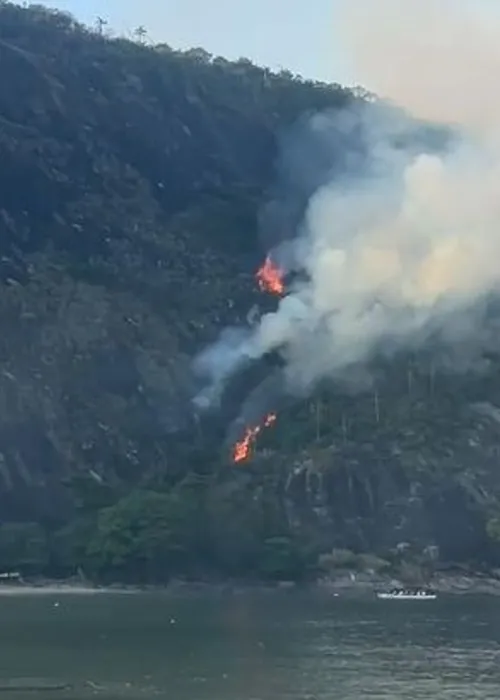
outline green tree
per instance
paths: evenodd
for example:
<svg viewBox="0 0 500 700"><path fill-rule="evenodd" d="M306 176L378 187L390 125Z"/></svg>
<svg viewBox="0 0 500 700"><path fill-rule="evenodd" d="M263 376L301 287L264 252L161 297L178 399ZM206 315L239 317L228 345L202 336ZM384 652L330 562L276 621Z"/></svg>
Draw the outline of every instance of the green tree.
<svg viewBox="0 0 500 700"><path fill-rule="evenodd" d="M300 549L296 541L289 537L273 537L265 540L259 556L258 569L259 573L262 578L274 581L279 580L284 580L295 581L303 579L310 571L312 562L305 552Z"/></svg>
<svg viewBox="0 0 500 700"><path fill-rule="evenodd" d="M32 575L41 574L46 571L49 559L49 552L47 540L44 530L36 523L5 523L0 526L0 569L5 572L12 571L18 571L24 575Z"/></svg>
<svg viewBox="0 0 500 700"><path fill-rule="evenodd" d="M165 581L173 574L181 571L186 557L186 551L184 547L184 535L187 524L186 512L180 499L174 495L138 490L123 498L115 505L101 510L98 517L96 531L88 546L87 553L89 566L96 574L104 578L123 577L128 580L146 582Z"/></svg>
<svg viewBox="0 0 500 700"><path fill-rule="evenodd" d="M88 546L95 535L96 525L96 518L94 514L79 516L50 535L51 569L55 575L65 577L74 575L80 570L86 569L88 557Z"/></svg>
<svg viewBox="0 0 500 700"><path fill-rule="evenodd" d="M236 577L253 575L256 571L262 540L261 532L262 526L262 513L258 499L252 491L247 479L237 475L233 481L225 482L214 485L207 496L207 525L209 529L210 543L214 568L223 574Z"/></svg>
<svg viewBox="0 0 500 700"><path fill-rule="evenodd" d="M486 527L487 533L490 538L496 543L500 544L500 517L496 516L492 516L487 520Z"/></svg>

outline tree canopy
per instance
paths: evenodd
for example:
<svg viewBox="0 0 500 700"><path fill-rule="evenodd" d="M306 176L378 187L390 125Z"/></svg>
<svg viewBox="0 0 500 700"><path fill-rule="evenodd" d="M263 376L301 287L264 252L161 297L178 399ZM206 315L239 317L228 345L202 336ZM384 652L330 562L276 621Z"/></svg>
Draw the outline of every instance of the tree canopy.
<svg viewBox="0 0 500 700"><path fill-rule="evenodd" d="M149 46L138 28L137 41L105 37L103 19L92 30L68 15L36 5L26 7L0 2L0 321L3 331L0 338L0 568L64 577L79 571L102 581L163 582L174 576L304 579L332 568L398 566L400 542L408 542L415 562L432 545L443 560L495 564L499 490L495 374L466 373L460 378L450 377L424 353L402 357L376 375L377 380L355 395L330 386L283 410L273 429L262 435L253 461L234 468L228 460L227 428L252 379L244 376L230 388L228 401L217 415L198 420L192 413L192 356L225 326L245 322L251 306L266 304L253 276L267 249L257 233L275 220L268 204L280 166L284 178L289 164L277 162L280 143L302 125L305 115L365 101L366 94L261 68L244 59L231 62L196 48L181 53L165 45ZM289 222L296 221L309 192L295 190L290 178ZM339 133L327 167L345 167L345 134ZM348 550L347 560L331 554Z"/></svg>

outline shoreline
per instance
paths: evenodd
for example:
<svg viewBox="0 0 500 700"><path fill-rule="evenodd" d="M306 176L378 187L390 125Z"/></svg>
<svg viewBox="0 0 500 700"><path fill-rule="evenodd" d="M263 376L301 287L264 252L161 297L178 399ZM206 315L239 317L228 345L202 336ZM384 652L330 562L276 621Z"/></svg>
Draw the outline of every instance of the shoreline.
<svg viewBox="0 0 500 700"><path fill-rule="evenodd" d="M429 588L438 594L458 596L463 595L483 595L500 596L500 579L490 574L458 572L454 573L442 573L434 575L429 581L422 585L423 588ZM324 579L317 582L317 586L338 595L371 595L377 591L395 588L418 587L419 584L412 585L404 582L396 577L381 577L359 574L355 581L350 577L338 577L334 579Z"/></svg>
<svg viewBox="0 0 500 700"><path fill-rule="evenodd" d="M176 579L166 584L134 585L123 583L104 585L72 580L34 580L22 582L18 584L0 584L0 596L34 596L128 594L153 593L182 594L186 593L193 594L205 592L223 594L237 594L249 592L264 592L298 590L308 590L312 592L320 592L337 597L372 597L376 591L409 585L394 577L384 577L362 573L356 574L351 572L331 578L323 578L312 582L302 583L287 581L272 583L245 581L188 581ZM425 585L438 593L445 595L487 595L500 596L500 578L492 575L457 572L437 574Z"/></svg>

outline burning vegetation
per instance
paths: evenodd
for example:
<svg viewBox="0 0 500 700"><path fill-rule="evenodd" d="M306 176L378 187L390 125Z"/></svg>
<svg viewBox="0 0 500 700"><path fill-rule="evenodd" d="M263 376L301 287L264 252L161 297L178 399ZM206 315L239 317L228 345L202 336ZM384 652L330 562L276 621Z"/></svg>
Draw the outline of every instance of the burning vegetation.
<svg viewBox="0 0 500 700"><path fill-rule="evenodd" d="M267 256L265 261L261 267L257 270L256 277L260 290L279 296L283 294L285 289L283 280L284 272ZM276 414L270 413L265 417L263 422L259 425L248 427L242 439L235 444L233 450L233 462L238 463L248 460L252 452L252 447L258 435L263 429L271 426L276 420Z"/></svg>
<svg viewBox="0 0 500 700"><path fill-rule="evenodd" d="M247 460L251 455L252 446L257 436L261 431L264 428L270 427L276 420L276 414L272 413L266 416L262 424L252 427L248 427L242 439L235 444L233 451L233 462L238 463Z"/></svg>
<svg viewBox="0 0 500 700"><path fill-rule="evenodd" d="M272 262L271 258L268 256L263 264L257 271L256 276L260 290L276 295L282 295L284 291L284 287L283 278L284 274L282 270Z"/></svg>
<svg viewBox="0 0 500 700"><path fill-rule="evenodd" d="M283 271L272 262L271 258L267 256L265 261L256 274L257 281L260 289L275 295L280 295L284 293ZM238 463L247 460L251 455L253 445L258 435L262 429L270 426L276 421L276 414L270 413L264 419L263 423L259 425L248 427L242 439L235 444L233 451L233 462Z"/></svg>

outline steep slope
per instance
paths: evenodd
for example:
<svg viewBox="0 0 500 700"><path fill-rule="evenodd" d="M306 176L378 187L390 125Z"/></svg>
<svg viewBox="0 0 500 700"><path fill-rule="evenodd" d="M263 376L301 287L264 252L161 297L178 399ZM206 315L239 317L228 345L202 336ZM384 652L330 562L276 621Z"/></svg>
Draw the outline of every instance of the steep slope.
<svg viewBox="0 0 500 700"><path fill-rule="evenodd" d="M254 291L251 272L260 255L256 232L257 207L272 173L276 130L294 119L304 108L340 104L348 98L346 93L273 76L246 63L211 62L201 54L179 55L163 47L152 49L121 40L108 41L85 30L63 15L38 8L28 10L2 3L0 27L0 58L3 76L0 100L0 204L2 231L3 326L10 329L4 336L2 390L13 448L5 437L3 491L16 479L30 486L55 485L64 472L88 468L141 478L153 462L160 471L173 459L171 433L182 425L189 354L226 322L242 316ZM10 494L3 505L4 512L13 503ZM12 394L25 398L12 401Z"/></svg>
<svg viewBox="0 0 500 700"><path fill-rule="evenodd" d="M79 566L102 577L162 579L177 573L300 577L314 568L319 555L335 547L375 552L396 564L404 542L418 561L436 544L443 559L494 563L499 491L496 358L487 373L447 374L432 357L403 357L386 371L378 367L375 384L352 394L327 386L320 394L283 410L273 430L262 437L255 460L236 469L228 465L227 425L256 378L248 375L234 382L221 412L200 420L192 413L191 357L227 324L242 323L253 303L266 304L252 275L267 249L257 234L283 237L287 222L296 222L308 193L287 182L286 195L274 185L279 141L304 113L344 107L360 99L340 87L315 84L262 70L245 61L231 63L198 50L185 53L100 37L59 12L0 4L0 276L1 280L0 461L0 564L32 572L69 573ZM340 133L333 165L344 168L343 137ZM265 206L271 193L282 214Z"/></svg>

